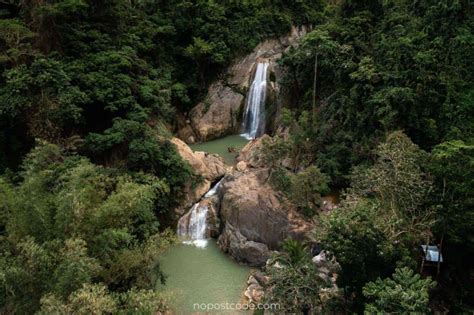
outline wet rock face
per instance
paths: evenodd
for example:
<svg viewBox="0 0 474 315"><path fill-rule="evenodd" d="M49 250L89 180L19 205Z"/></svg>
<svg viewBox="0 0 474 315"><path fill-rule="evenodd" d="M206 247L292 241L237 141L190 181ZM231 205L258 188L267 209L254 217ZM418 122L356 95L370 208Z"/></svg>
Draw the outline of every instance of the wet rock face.
<svg viewBox="0 0 474 315"><path fill-rule="evenodd" d="M203 202L207 204L209 210L206 222L207 226L207 231L208 237L215 238L219 236L221 228L221 222L219 216L220 201L219 197L216 195L214 196L209 198L203 201Z"/></svg>
<svg viewBox="0 0 474 315"><path fill-rule="evenodd" d="M304 27L298 28L294 27L289 34L278 39L270 39L261 43L248 55L235 61L228 69L223 78L210 86L205 100L194 107L189 113L189 121L179 121L177 134L180 138L188 143L212 140L227 135L239 132L241 127L241 120L245 105L245 99L258 61L265 61L269 62L266 110L267 114L267 130L274 129L274 122L279 110L279 87L277 83L283 72L276 62L286 50L297 44L298 40L309 31Z"/></svg>

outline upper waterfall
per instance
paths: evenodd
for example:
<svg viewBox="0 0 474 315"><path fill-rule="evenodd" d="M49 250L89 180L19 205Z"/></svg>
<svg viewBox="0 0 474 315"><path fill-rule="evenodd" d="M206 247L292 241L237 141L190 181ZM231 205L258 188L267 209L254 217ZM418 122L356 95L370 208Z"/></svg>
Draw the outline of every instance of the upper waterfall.
<svg viewBox="0 0 474 315"><path fill-rule="evenodd" d="M265 111L264 113L267 83L267 76L268 62L258 62L255 76L247 96L246 108L245 108L243 120L243 129L244 133L241 135L249 139L253 139L261 135L265 132Z"/></svg>

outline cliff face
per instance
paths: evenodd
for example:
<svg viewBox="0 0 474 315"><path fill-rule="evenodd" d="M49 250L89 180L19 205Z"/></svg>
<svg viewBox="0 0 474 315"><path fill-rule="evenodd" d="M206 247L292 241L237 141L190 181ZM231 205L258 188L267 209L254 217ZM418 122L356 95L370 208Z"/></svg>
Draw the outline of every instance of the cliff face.
<svg viewBox="0 0 474 315"><path fill-rule="evenodd" d="M274 129L274 121L278 114L281 103L280 96L280 89L278 82L281 77L281 70L276 61L280 58L285 51L299 42L297 41L309 31L304 27L298 28L294 27L288 35L275 39L266 40L258 45L253 52L244 57L237 60L229 67L222 80L217 81L210 86L206 98L189 112L188 120L179 122L177 136L187 143L207 141L227 135L236 133L240 131L242 115L244 110L247 92L251 83L257 62L265 60L269 63L266 110L266 130L270 132Z"/></svg>
<svg viewBox="0 0 474 315"><path fill-rule="evenodd" d="M190 183L184 188L185 196L180 207L178 207L175 211L180 214L184 214L184 211L200 199L211 188L211 184L225 175L227 168L223 160L220 156L203 152L195 152L185 143L177 138L173 138L171 141L175 146L182 159L190 164L196 175L202 176L202 180L196 187L192 187Z"/></svg>
<svg viewBox="0 0 474 315"><path fill-rule="evenodd" d="M277 250L285 238L308 239L313 228L312 223L304 219L296 210L293 205L267 183L268 171L260 152L263 139L270 137L265 135L250 142L240 153L237 166L225 169L218 157L200 152L194 152L183 142L177 139L172 139L181 155L204 180L202 184L189 192L186 205L198 200L210 210L208 216L208 234L217 238L221 249L238 261L257 266L265 264L272 251ZM263 61L268 62L266 101L265 106L266 132L271 133L275 127L275 122L284 98L277 83L282 76L282 70L276 62L288 48L297 44L299 39L307 33L307 28L293 29L291 33L278 39L267 40L258 45L253 52L233 63L227 70L223 79L214 83L209 87L207 97L190 111L187 120L178 116L178 137L188 143L205 141L240 132L247 92L252 82L257 64ZM209 188L211 183L223 176L219 190L209 203L207 199L202 197ZM190 218L183 216L183 225Z"/></svg>
<svg viewBox="0 0 474 315"><path fill-rule="evenodd" d="M253 140L242 150L238 159L240 162L234 167L227 167L219 156L202 152L194 152L183 142L176 138L171 139L182 158L188 162L196 173L202 177L203 181L195 187L187 187L185 200L176 211L180 216L198 201L200 207L208 207L206 237L218 237L219 247L238 261L257 266L264 265L273 250L277 250L283 241L289 237L296 239L309 239L313 224L301 216L290 202L276 192L267 182L269 173L261 156L261 148L263 139L269 139L265 134L263 137ZM189 225L190 211L181 218L179 223L184 226ZM212 195L208 196L212 184L220 178L222 178Z"/></svg>
<svg viewBox="0 0 474 315"><path fill-rule="evenodd" d="M257 266L265 264L272 250L276 250L286 238L290 237L296 239L308 239L308 234L313 228L311 223L304 220L289 202L277 194L267 182L268 170L264 168L250 168L242 171L234 170L223 179L221 195L220 215L224 228L219 238L219 244L222 250L228 253L238 261Z"/></svg>

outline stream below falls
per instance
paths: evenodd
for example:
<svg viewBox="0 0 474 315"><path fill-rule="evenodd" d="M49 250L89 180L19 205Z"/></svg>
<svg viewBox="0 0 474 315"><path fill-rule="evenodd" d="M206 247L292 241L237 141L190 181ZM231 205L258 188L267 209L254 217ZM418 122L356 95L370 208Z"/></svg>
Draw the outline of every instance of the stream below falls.
<svg viewBox="0 0 474 315"><path fill-rule="evenodd" d="M198 247L193 245L181 244L175 246L171 248L165 253L160 261L160 265L167 278L165 285L158 284L158 290L172 295L171 306L172 304L174 314L209 313L220 313L237 314L235 310L207 312L194 308L194 303L210 303L214 304L229 303L243 303L243 293L246 287L246 282L251 270L248 266L240 265L234 261L220 250L217 245L215 240L209 239L205 247Z"/></svg>

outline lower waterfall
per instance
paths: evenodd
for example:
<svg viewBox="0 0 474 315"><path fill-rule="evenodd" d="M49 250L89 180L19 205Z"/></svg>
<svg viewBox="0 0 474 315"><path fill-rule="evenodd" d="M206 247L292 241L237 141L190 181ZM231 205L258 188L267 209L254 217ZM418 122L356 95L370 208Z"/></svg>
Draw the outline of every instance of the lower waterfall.
<svg viewBox="0 0 474 315"><path fill-rule="evenodd" d="M222 179L218 183L213 186L204 196L201 200L192 206L188 213L181 217L178 222L177 235L187 244L192 244L198 247L206 247L209 234L208 236L208 226L207 224L209 208L207 204L202 204L205 200L214 196L218 192Z"/></svg>
<svg viewBox="0 0 474 315"><path fill-rule="evenodd" d="M184 239L185 243L193 244L199 247L205 247L207 244L207 239L206 234L207 226L206 222L207 218L208 208L206 205L201 207L199 203L196 203L191 209L189 213L189 220L187 224L180 221L178 224L178 236Z"/></svg>

